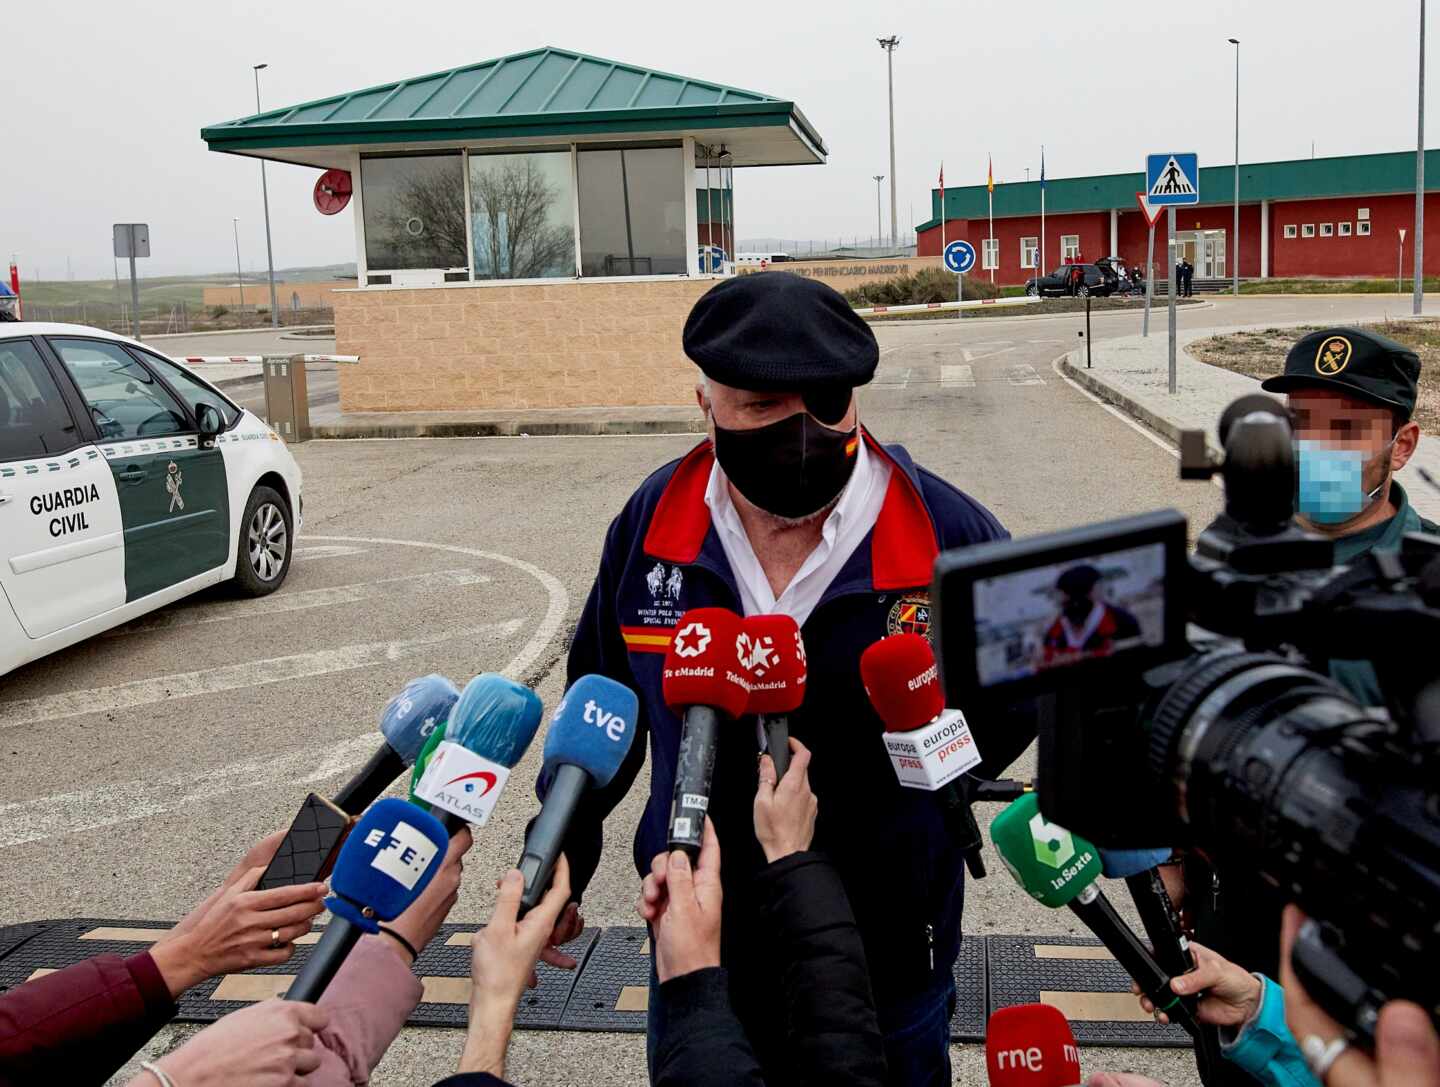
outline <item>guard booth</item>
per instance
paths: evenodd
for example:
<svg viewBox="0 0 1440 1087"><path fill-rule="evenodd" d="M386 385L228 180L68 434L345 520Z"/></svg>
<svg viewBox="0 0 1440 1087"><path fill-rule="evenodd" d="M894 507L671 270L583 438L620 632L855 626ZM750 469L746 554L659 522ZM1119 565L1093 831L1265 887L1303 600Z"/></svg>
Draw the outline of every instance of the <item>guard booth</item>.
<svg viewBox="0 0 1440 1087"><path fill-rule="evenodd" d="M340 372L342 411L463 410L686 403L692 396L693 370L681 351L681 328L693 302L719 278L734 274L735 235L733 177L739 167L824 163L826 146L793 101L548 47L213 125L201 131L211 150L338 171L316 187L320 212L348 211L354 217L358 286L333 293L338 352L363 356L365 365Z"/></svg>

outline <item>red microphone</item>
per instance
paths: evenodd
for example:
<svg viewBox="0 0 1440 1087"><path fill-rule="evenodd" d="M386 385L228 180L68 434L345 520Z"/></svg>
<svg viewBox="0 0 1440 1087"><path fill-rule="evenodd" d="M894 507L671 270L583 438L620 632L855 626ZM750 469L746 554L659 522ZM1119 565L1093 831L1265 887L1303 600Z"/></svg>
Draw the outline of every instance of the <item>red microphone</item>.
<svg viewBox="0 0 1440 1087"><path fill-rule="evenodd" d="M905 632L874 643L863 652L860 661L861 677L868 697L886 727L885 743L901 785L935 791L979 764L981 758L963 713L955 709L945 709L933 651L924 636Z"/></svg>
<svg viewBox="0 0 1440 1087"><path fill-rule="evenodd" d="M751 690L746 712L759 715L759 727L775 766L777 781L783 777L789 764L788 732L788 714L799 707L804 699L807 670L805 650L799 626L791 616L779 614L749 616L744 621L742 663L746 663Z"/></svg>
<svg viewBox="0 0 1440 1087"><path fill-rule="evenodd" d="M672 803L668 844L670 849L682 849L694 860L699 854L710 793L720 716L733 719L745 713L751 690L741 660L743 625L739 616L724 608L700 608L687 611L678 621L662 670L662 691L667 707L683 717Z"/></svg>
<svg viewBox="0 0 1440 1087"><path fill-rule="evenodd" d="M1078 1048L1074 1035L1063 1013L1051 1005L1026 1004L999 1009L989 1017L986 1033L987 1082L992 1087L1078 1087L1082 1082Z"/></svg>

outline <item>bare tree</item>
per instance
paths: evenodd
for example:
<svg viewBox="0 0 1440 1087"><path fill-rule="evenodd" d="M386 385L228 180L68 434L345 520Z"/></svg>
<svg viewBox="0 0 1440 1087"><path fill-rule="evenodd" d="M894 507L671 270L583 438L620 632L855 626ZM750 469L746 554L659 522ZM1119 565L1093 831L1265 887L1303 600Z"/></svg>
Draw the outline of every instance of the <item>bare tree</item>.
<svg viewBox="0 0 1440 1087"><path fill-rule="evenodd" d="M559 187L548 182L530 155L491 164L482 159L471 160L483 164L481 169L471 171L471 207L476 222L477 276L499 279L536 278L574 270L574 244L572 227L549 224L563 197Z"/></svg>
<svg viewBox="0 0 1440 1087"><path fill-rule="evenodd" d="M392 201L377 216L377 225L382 229L381 245L396 251L398 267L464 267L467 253L463 178L447 170L444 174L409 177L402 183Z"/></svg>

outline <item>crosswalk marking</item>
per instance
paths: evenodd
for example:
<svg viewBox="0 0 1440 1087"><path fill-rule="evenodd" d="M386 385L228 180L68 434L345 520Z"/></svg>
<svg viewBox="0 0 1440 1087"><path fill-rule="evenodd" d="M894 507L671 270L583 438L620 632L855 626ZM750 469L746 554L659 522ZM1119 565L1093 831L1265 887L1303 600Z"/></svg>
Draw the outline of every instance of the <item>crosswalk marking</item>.
<svg viewBox="0 0 1440 1087"><path fill-rule="evenodd" d="M941 369L941 388L971 388L975 386L975 382L972 366L967 364L942 364Z"/></svg>
<svg viewBox="0 0 1440 1087"><path fill-rule="evenodd" d="M871 383L871 387L884 388L907 388L913 368L905 367L880 366L875 377Z"/></svg>
<svg viewBox="0 0 1440 1087"><path fill-rule="evenodd" d="M1007 367L1006 371L1008 380L1011 385L1025 386L1046 385L1045 380L1038 375L1032 366L1025 364L1018 364Z"/></svg>

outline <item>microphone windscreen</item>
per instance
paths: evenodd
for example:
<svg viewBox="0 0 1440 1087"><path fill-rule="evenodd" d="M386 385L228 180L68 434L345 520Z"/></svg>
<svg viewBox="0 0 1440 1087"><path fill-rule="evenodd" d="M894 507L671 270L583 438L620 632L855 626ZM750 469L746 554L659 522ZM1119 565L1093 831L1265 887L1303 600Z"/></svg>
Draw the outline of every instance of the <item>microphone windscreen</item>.
<svg viewBox="0 0 1440 1087"><path fill-rule="evenodd" d="M754 714L786 714L798 708L804 700L807 670L804 646L799 626L792 616L779 614L747 616L743 621L741 659L746 668L750 691L746 712Z"/></svg>
<svg viewBox="0 0 1440 1087"><path fill-rule="evenodd" d="M1039 810L1037 796L1028 793L1009 805L992 820L990 832L995 849L1011 875L1024 890L1043 905L1054 908L1065 906L1100 877L1101 867L1096 848L1089 841L1047 820Z"/></svg>
<svg viewBox="0 0 1440 1087"><path fill-rule="evenodd" d="M1077 1087L1082 1082L1078 1048L1073 1032L1063 1013L1053 1006L1042 1004L1027 1004L1000 1008L989 1017L986 1029L986 1062L988 1087Z"/></svg>
<svg viewBox="0 0 1440 1087"><path fill-rule="evenodd" d="M1167 848L1106 850L1102 848L1097 850L1101 859L1103 876L1114 878L1124 878L1142 873L1154 868L1165 861L1170 857L1172 850Z"/></svg>
<svg viewBox="0 0 1440 1087"><path fill-rule="evenodd" d="M393 920L418 898L443 862L450 837L438 819L403 799L383 798L371 806L357 822L342 847L330 877L331 895L326 901L327 909L371 933L378 931L378 922Z"/></svg>
<svg viewBox="0 0 1440 1087"><path fill-rule="evenodd" d="M745 713L750 694L748 683L741 669L739 644L743 630L741 618L727 609L711 607L688 610L679 620L665 658L662 674L662 690L666 705L678 713L691 705L711 706L732 719Z"/></svg>
<svg viewBox="0 0 1440 1087"><path fill-rule="evenodd" d="M902 633L885 638L871 645L862 653L860 661L861 678L870 701L889 732L909 732L933 720L945 707L933 650L925 637L914 633Z"/></svg>
<svg viewBox="0 0 1440 1087"><path fill-rule="evenodd" d="M541 797L546 793L555 768L561 764L573 765L587 771L597 788L609 785L628 753L634 740L639 700L631 689L607 677L591 674L581 677L570 687L554 711L544 745L544 763L541 776Z"/></svg>
<svg viewBox="0 0 1440 1087"><path fill-rule="evenodd" d="M459 691L447 677L433 674L410 680L405 686L386 706L381 717L381 731L390 747L409 765L413 765L426 741L437 728L443 732L451 710L459 698Z"/></svg>
<svg viewBox="0 0 1440 1087"><path fill-rule="evenodd" d="M459 744L475 754L507 768L513 768L524 755L538 728L543 712L541 700L531 689L493 672L474 677L465 688L451 712L445 738Z"/></svg>

